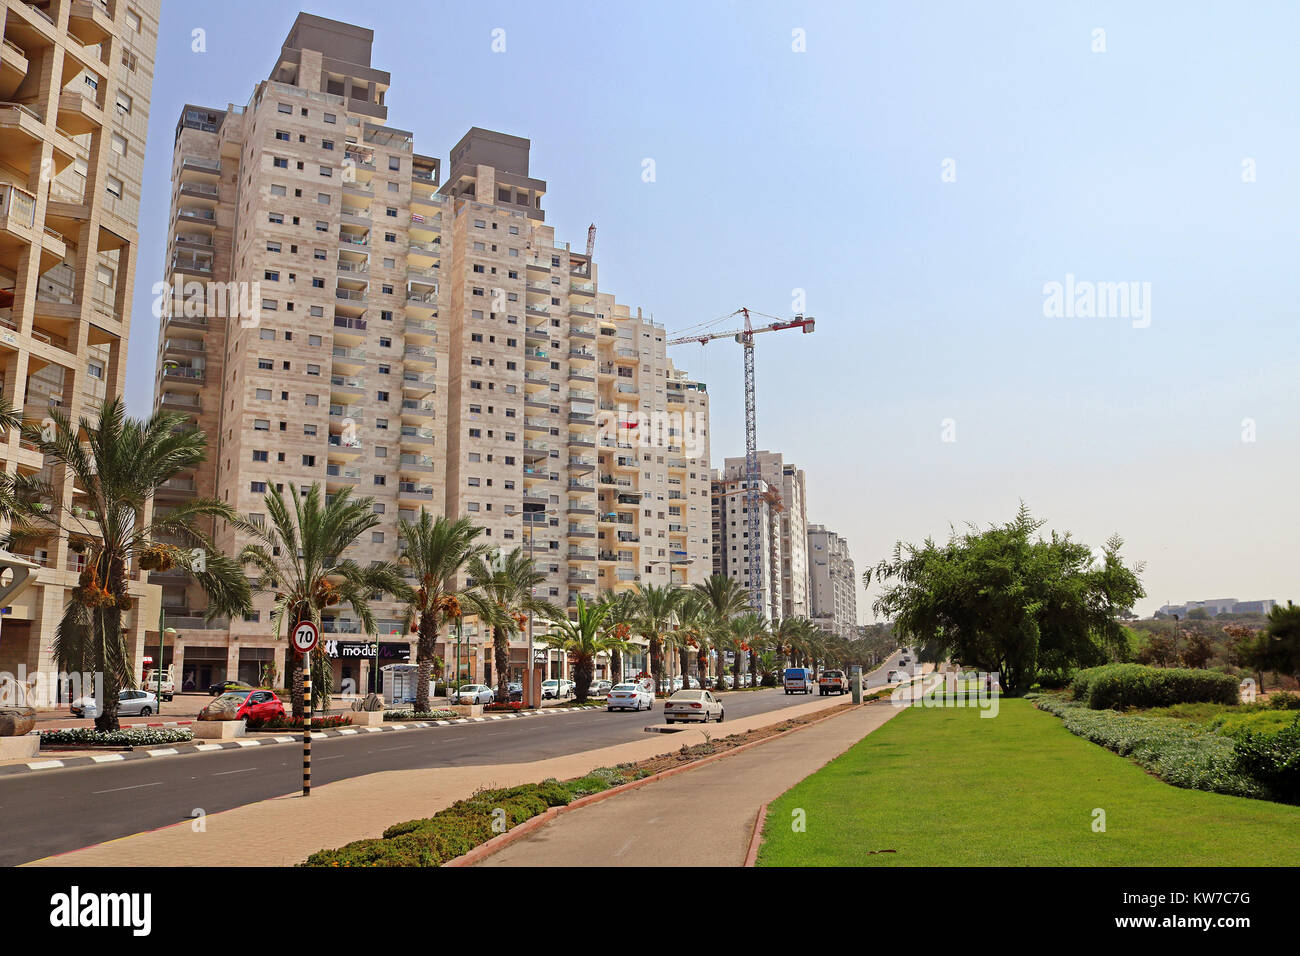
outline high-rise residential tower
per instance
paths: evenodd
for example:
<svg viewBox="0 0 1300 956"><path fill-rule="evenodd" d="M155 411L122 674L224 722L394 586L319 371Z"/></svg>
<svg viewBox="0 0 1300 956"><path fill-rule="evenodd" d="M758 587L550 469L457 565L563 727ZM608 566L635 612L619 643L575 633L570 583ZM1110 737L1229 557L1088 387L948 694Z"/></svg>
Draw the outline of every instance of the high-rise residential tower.
<svg viewBox="0 0 1300 956"><path fill-rule="evenodd" d="M449 165L415 151L412 133L388 125L385 99L391 76L371 65L372 31L301 13L270 72L244 107L186 107L177 126L168 268L177 289L191 285L203 304L175 303L159 337L157 403L188 411L213 440L211 460L168 492L176 502L195 494L213 494L259 522L266 519L263 495L272 485L297 495L314 483L371 497L382 522L350 555L360 562L400 559L398 520L429 512L472 518L492 546L529 548L547 576L544 595L560 606L641 581L698 581L709 573L707 392L678 373L664 355L664 330L600 290L595 263L556 238L541 209L547 185L529 172L529 140L474 127L452 148ZM250 678L271 662L283 673L285 645L270 629L270 597L259 597L250 619L204 626L195 589L179 577L165 585L164 605L177 622L179 673L199 686L223 676ZM323 624L337 679L367 685L375 651L381 665L408 659L413 643L403 604L384 594L373 602L378 634L364 634L347 611L326 614ZM440 643L439 654L477 679L494 679L481 635L470 626L465 641ZM222 548L235 554L246 539L231 528L218 529ZM512 648L511 672L524 667L523 641Z"/></svg>
<svg viewBox="0 0 1300 956"><path fill-rule="evenodd" d="M810 525L808 529L809 591L811 602L811 617L822 629L849 639L857 638L857 611L856 606L857 584L854 563L845 539L821 525Z"/></svg>
<svg viewBox="0 0 1300 956"><path fill-rule="evenodd" d="M101 400L123 393L138 240L137 226L160 0L0 0L4 42L0 51L0 395L32 426L47 423L53 409L75 421L93 417ZM77 539L97 533L93 505L64 473L51 467L34 447L13 430L0 436L0 464L9 475L36 476L47 482L53 494L36 505L52 514L79 509L78 527L71 533L38 533L13 543L14 552L41 566L34 585L20 594L4 614L0 669L10 673L54 670L50 655L55 629L85 560ZM134 570L129 592L137 599L125 618L129 653L142 666L149 631L157 627L157 592Z"/></svg>
<svg viewBox="0 0 1300 956"><path fill-rule="evenodd" d="M803 469L785 462L781 453L758 451L759 472L769 491L775 494L771 508L779 550L775 565L779 578L780 602L780 618L809 617L811 613L808 591L806 481ZM743 478L746 473L745 457L725 458L723 474L727 479ZM764 568L765 579L769 572Z"/></svg>

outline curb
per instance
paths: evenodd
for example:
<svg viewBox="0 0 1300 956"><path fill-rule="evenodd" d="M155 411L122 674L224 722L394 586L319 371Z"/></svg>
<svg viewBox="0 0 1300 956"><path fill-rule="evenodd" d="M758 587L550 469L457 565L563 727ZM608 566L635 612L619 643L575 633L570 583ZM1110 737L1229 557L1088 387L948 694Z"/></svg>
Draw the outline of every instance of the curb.
<svg viewBox="0 0 1300 956"><path fill-rule="evenodd" d="M172 745L154 746L147 749L64 758L55 757L4 766L0 766L0 777L50 770L75 768L149 758L156 758L289 743L302 743L301 731L288 734L204 743L179 742ZM431 728L537 716L594 711L598 708L558 708L433 721L403 723L390 723L377 727L351 727L312 731L312 740L367 734Z"/></svg>
<svg viewBox="0 0 1300 956"><path fill-rule="evenodd" d="M845 712L823 715L807 723L756 741L752 741L718 754L711 755L678 767L671 768L613 788L579 798L566 805L552 808L517 825L509 831L499 835L460 856L443 863L441 867L464 867L474 865L535 830L547 825L563 813L582 808L620 794L631 791L678 774L692 770L809 728L834 717L841 716Z"/></svg>
<svg viewBox="0 0 1300 956"><path fill-rule="evenodd" d="M756 866L756 860L761 844L761 837L767 816L769 804L765 802L759 809L752 832L750 844L743 864L743 868L752 868Z"/></svg>

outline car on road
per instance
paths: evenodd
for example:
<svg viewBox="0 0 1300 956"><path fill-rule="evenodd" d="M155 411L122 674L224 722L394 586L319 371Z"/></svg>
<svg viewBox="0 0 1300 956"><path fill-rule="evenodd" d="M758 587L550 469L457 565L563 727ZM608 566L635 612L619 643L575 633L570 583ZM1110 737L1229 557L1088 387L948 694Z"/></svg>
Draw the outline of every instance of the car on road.
<svg viewBox="0 0 1300 956"><path fill-rule="evenodd" d="M157 711L158 701L154 694L146 691L128 689L118 692L118 716L149 716ZM70 706L70 711L73 716L79 717L94 718L99 716L98 702L93 694L75 699Z"/></svg>
<svg viewBox="0 0 1300 956"><path fill-rule="evenodd" d="M212 684L208 687L207 691L209 695L215 697L228 692L241 690L248 691L255 689L250 685L244 682L236 680L223 680Z"/></svg>
<svg viewBox="0 0 1300 956"><path fill-rule="evenodd" d="M800 693L811 694L817 685L813 678L811 669L800 667L785 668L782 683L786 694Z"/></svg>
<svg viewBox="0 0 1300 956"><path fill-rule="evenodd" d="M236 719L244 719L250 723L266 721L286 717L286 712L282 701L273 691L260 689L232 691L222 695L199 711L200 719L221 702L230 702L236 704Z"/></svg>
<svg viewBox="0 0 1300 956"><path fill-rule="evenodd" d="M614 685L609 680L598 680L591 683L589 690L589 696L606 696Z"/></svg>
<svg viewBox="0 0 1300 956"><path fill-rule="evenodd" d="M620 710L653 710L654 698L653 692L637 681L615 685L610 691L606 699L607 711Z"/></svg>
<svg viewBox="0 0 1300 956"><path fill-rule="evenodd" d="M491 704L495 697L495 692L488 686L481 684L466 684L461 686L454 696L454 702L460 704Z"/></svg>
<svg viewBox="0 0 1300 956"><path fill-rule="evenodd" d="M823 696L833 693L841 695L849 691L849 679L845 672L838 670L827 670L822 672L819 678L819 695Z"/></svg>
<svg viewBox="0 0 1300 956"><path fill-rule="evenodd" d="M550 679L542 682L542 699L551 699L574 696L575 686L573 681L566 679Z"/></svg>
<svg viewBox="0 0 1300 956"><path fill-rule="evenodd" d="M713 719L720 723L724 718L724 708L720 701L707 690L684 690L676 691L664 704L665 722L671 724L681 721L700 721L706 723Z"/></svg>

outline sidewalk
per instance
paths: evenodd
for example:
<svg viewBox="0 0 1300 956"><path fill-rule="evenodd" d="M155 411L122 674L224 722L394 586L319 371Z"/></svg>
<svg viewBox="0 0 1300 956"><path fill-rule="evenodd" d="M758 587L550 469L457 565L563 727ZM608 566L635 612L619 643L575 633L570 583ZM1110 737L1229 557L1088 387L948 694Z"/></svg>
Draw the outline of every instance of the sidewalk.
<svg viewBox="0 0 1300 956"><path fill-rule="evenodd" d="M385 828L398 822L427 816L484 787L502 787L554 778L564 779L581 776L599 767L651 758L703 740L700 731L692 728L673 735L645 734L642 740L529 763L388 771L314 787L309 799L296 793L205 816L203 832L194 832L189 818L162 829L141 833L26 864L45 866L235 866L254 860L265 866L292 866L319 849L340 846L353 840L380 836ZM837 697L813 698L809 702L708 727L714 737L745 731L838 706L845 702ZM725 767L739 756L717 762ZM801 729L792 739L814 731ZM661 711L652 718L661 722Z"/></svg>
<svg viewBox="0 0 1300 956"><path fill-rule="evenodd" d="M902 711L887 702L877 702L695 770L688 771L557 817L554 821L482 861L479 866L743 866L759 809Z"/></svg>

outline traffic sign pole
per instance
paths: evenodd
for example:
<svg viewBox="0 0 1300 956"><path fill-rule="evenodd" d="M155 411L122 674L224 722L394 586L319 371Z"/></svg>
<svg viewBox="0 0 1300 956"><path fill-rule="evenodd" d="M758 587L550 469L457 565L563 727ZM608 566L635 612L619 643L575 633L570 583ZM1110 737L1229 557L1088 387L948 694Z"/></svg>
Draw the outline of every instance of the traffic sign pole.
<svg viewBox="0 0 1300 956"><path fill-rule="evenodd" d="M313 622L308 620L297 623L292 636L292 642L296 651L303 656L303 689L305 712L303 734L303 796L309 796L311 787L311 741L313 726L313 691L311 677L311 654L319 639L319 630Z"/></svg>

